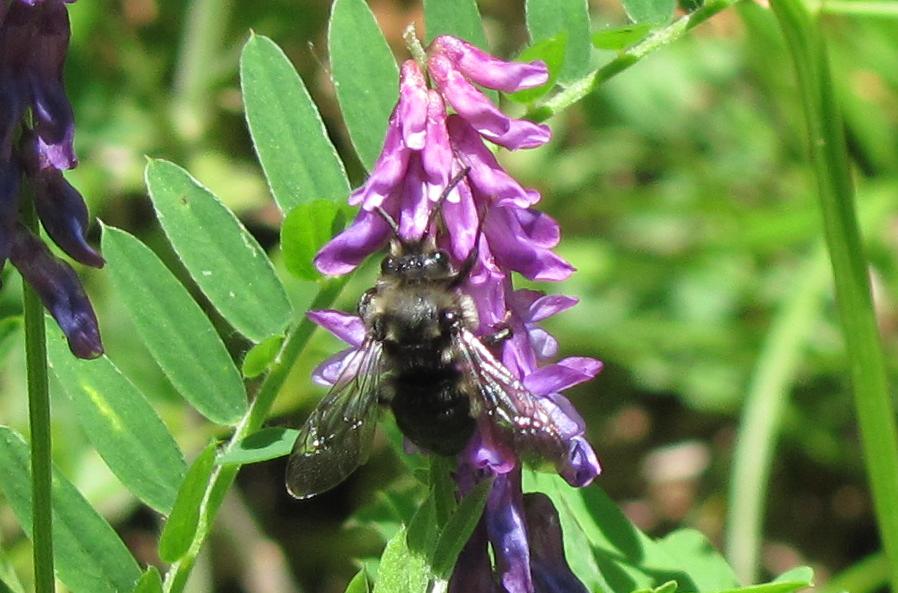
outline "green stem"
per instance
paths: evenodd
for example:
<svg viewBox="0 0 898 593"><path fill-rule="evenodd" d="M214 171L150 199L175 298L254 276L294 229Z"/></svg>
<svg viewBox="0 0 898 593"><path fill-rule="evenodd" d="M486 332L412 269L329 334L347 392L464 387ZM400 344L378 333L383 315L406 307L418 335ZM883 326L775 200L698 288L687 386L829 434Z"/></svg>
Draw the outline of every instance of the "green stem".
<svg viewBox="0 0 898 593"><path fill-rule="evenodd" d="M892 568L891 583L893 592L898 593L898 490L898 433L895 422L895 409L889 393L885 365L872 300L866 261L855 214L854 192L847 156L842 119L836 102L825 43L817 23L801 0L771 0L771 5L786 38L796 68L809 138L809 147L818 185L818 194L836 290L836 297L847 354L867 473L871 486L880 535Z"/></svg>
<svg viewBox="0 0 898 593"><path fill-rule="evenodd" d="M729 496L726 555L740 581L747 584L755 582L757 571L768 482L776 440L801 350L807 342L822 303L821 296L828 277L824 252L820 249L815 251L796 280L771 327L762 349L746 399L735 450Z"/></svg>
<svg viewBox="0 0 898 593"><path fill-rule="evenodd" d="M305 317L300 322L292 327L276 360L260 387L256 397L223 450L227 452L236 447L243 439L259 430L266 420L274 402L295 362L307 344L316 326ZM217 466L206 488L202 505L202 516L189 550L185 556L171 566L166 575L164 589L166 593L179 593L183 591L192 568L213 523L218 510L239 469L239 465ZM324 280L321 288L312 303L310 309L326 308L332 304L348 280L348 277Z"/></svg>
<svg viewBox="0 0 898 593"><path fill-rule="evenodd" d="M27 381L31 446L33 545L35 584L36 593L54 593L54 573L52 531L52 497L51 493L52 451L50 424L50 410L44 315L43 306L37 293L23 279L23 296ZM29 198L23 209L23 218L26 226L35 234L39 234L39 221L33 204Z"/></svg>
<svg viewBox="0 0 898 593"><path fill-rule="evenodd" d="M831 0L824 0L819 7L820 12L829 14L891 18L898 18L898 2L882 1L875 1Z"/></svg>
<svg viewBox="0 0 898 593"><path fill-rule="evenodd" d="M652 33L645 39L620 53L620 55L609 63L572 83L540 105L528 111L525 117L533 121L543 121L564 110L596 90L599 85L635 64L647 55L679 39L688 31L725 9L735 4L741 0L710 0L703 7L688 15L681 17L669 25Z"/></svg>
<svg viewBox="0 0 898 593"><path fill-rule="evenodd" d="M233 0L191 0L187 7L185 22L175 76L174 89L175 124L182 137L191 140L198 138L206 131L210 113L209 107L210 95L209 90L219 62L230 13L233 6Z"/></svg>

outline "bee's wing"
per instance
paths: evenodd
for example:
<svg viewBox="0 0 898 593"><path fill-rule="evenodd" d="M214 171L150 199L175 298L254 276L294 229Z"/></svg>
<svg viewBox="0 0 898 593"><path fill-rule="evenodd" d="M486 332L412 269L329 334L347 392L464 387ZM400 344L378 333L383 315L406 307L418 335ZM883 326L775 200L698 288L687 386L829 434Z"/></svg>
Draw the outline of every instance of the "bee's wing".
<svg viewBox="0 0 898 593"><path fill-rule="evenodd" d="M310 497L335 487L367 460L378 414L378 391L382 369L381 361L382 345L369 336L357 351L351 355L335 384L310 415L301 429L288 462L286 477L287 490L296 498L302 499Z"/></svg>
<svg viewBox="0 0 898 593"><path fill-rule="evenodd" d="M481 341L468 330L463 330L455 337L455 346L461 357L466 372L474 385L471 405L472 415L478 419L487 419L497 431L502 440L528 461L547 461L557 465L567 455L567 447L560 424L562 411L550 399L534 395L498 360Z"/></svg>

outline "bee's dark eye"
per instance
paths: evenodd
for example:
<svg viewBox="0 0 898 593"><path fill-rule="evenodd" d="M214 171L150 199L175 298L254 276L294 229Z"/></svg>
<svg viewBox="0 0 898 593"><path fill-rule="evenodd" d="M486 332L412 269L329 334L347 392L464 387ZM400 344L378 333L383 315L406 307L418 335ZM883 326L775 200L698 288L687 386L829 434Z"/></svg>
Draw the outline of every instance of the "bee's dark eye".
<svg viewBox="0 0 898 593"><path fill-rule="evenodd" d="M382 260L381 267L381 273L387 275L392 275L396 273L398 264L397 258L391 256L387 256Z"/></svg>
<svg viewBox="0 0 898 593"><path fill-rule="evenodd" d="M458 323L460 318L457 312L453 310L442 310L439 314L439 320L442 327L447 328L451 328L455 327Z"/></svg>

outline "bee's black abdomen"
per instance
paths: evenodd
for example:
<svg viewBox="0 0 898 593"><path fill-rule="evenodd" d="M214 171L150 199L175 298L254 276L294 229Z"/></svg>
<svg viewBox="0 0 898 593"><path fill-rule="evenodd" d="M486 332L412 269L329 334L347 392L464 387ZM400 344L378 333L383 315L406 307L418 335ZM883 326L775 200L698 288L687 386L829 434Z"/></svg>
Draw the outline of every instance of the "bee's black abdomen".
<svg viewBox="0 0 898 593"><path fill-rule="evenodd" d="M473 434L475 423L470 414L468 395L460 391L461 375L457 368L445 367L400 372L392 377L393 396L391 404L398 426L413 443L429 451L443 455L455 455L463 449Z"/></svg>

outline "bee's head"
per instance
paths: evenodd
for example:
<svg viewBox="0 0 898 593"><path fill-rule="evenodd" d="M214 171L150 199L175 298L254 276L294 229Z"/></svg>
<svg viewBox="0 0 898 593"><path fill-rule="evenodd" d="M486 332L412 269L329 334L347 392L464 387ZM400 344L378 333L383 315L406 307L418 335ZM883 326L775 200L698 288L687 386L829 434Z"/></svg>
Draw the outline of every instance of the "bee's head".
<svg viewBox="0 0 898 593"><path fill-rule="evenodd" d="M381 261L381 275L405 281L434 280L442 280L451 278L453 274L449 256L445 251L428 244L433 242L426 240L416 245L409 245L397 242L393 242L390 253Z"/></svg>

